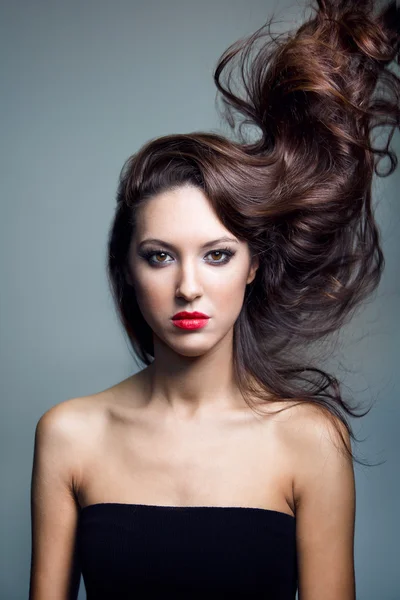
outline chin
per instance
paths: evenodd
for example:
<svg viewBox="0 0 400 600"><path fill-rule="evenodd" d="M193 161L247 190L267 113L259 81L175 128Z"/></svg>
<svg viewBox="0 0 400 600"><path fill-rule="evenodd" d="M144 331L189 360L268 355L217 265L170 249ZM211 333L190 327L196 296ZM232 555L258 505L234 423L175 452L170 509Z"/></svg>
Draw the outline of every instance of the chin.
<svg viewBox="0 0 400 600"><path fill-rule="evenodd" d="M188 357L199 357L203 355L212 350L213 346L207 345L203 343L183 344L174 344L170 345L171 349L175 351L177 354Z"/></svg>

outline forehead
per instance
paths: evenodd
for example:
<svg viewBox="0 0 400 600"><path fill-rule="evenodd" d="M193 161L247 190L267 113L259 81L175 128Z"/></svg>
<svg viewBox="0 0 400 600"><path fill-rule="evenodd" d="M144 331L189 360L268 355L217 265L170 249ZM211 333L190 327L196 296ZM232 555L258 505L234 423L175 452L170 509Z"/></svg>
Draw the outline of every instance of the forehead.
<svg viewBox="0 0 400 600"><path fill-rule="evenodd" d="M136 222L136 236L139 240L145 237L154 237L176 242L203 242L208 239L216 238L225 235L232 235L221 222L203 191L191 186L185 186L174 190L170 190L159 194L147 200L138 210Z"/></svg>

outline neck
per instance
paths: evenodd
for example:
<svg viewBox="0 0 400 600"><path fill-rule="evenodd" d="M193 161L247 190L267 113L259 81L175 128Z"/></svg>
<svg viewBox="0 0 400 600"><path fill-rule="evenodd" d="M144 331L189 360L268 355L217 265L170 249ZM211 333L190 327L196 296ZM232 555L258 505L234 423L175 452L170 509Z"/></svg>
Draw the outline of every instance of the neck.
<svg viewBox="0 0 400 600"><path fill-rule="evenodd" d="M186 356L178 353L165 344L155 336L154 345L154 362L146 369L148 402L154 406L168 410L176 416L185 419L192 419L209 412L227 411L248 408L240 393L234 378L233 363L233 335L231 331L218 345L213 347L211 351L200 356Z"/></svg>

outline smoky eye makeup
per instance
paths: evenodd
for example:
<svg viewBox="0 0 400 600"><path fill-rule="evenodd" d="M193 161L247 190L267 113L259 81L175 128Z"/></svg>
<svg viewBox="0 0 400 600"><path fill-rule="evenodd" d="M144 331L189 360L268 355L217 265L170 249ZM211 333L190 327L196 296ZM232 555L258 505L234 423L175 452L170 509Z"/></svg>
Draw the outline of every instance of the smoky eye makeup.
<svg viewBox="0 0 400 600"><path fill-rule="evenodd" d="M174 261L172 260L164 260L164 258L173 256L167 249L160 247L148 247L138 250L138 255L146 261L149 265L157 267L162 267ZM224 247L222 248L218 248L208 251L205 256L217 255L215 259L208 260L204 261L214 266L226 265L237 252L228 247ZM162 260L157 260L157 256L162 258Z"/></svg>

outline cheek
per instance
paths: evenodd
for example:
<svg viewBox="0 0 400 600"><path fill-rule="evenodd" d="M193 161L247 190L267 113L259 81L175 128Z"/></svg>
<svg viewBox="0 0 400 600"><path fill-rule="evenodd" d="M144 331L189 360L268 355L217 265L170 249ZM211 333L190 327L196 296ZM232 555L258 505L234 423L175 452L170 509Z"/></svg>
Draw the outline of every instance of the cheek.
<svg viewBox="0 0 400 600"><path fill-rule="evenodd" d="M247 273L232 273L227 277L220 277L215 283L210 290L210 299L214 307L220 311L219 315L226 314L226 319L230 321L238 316L243 304L246 285Z"/></svg>
<svg viewBox="0 0 400 600"><path fill-rule="evenodd" d="M166 289L168 287L161 285L159 280L155 286L154 281L151 283L144 281L136 281L135 289L137 301L143 315L146 320L151 322L158 318L156 316L168 312L170 290Z"/></svg>

